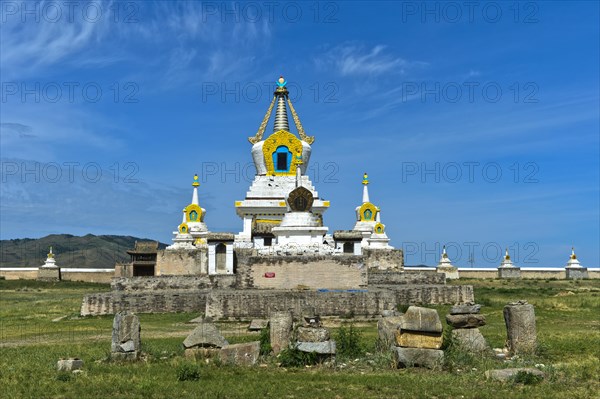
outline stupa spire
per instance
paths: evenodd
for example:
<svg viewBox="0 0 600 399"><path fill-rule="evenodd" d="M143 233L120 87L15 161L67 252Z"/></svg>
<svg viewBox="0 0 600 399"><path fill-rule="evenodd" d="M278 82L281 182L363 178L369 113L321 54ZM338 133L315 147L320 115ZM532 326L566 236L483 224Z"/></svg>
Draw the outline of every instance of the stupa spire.
<svg viewBox="0 0 600 399"><path fill-rule="evenodd" d="M273 127L273 132L284 130L289 132L289 126L287 114L286 102L286 98L288 95L288 91L285 86L287 82L285 80L281 75L277 82L278 86L274 94L277 99L277 105L275 119Z"/></svg>
<svg viewBox="0 0 600 399"><path fill-rule="evenodd" d="M362 180L363 188L363 196L362 201L363 203L367 203L370 202L369 197L368 186L369 182L367 173L365 172L363 176L363 182Z"/></svg>
<svg viewBox="0 0 600 399"><path fill-rule="evenodd" d="M310 145L314 142L314 136L307 136L289 97L289 93L286 87L287 82L281 75L276 82L277 86L273 98L269 107L255 136L247 138L251 144L256 144L263 140L264 133L274 107L276 102L277 104L276 113L273 128L274 133L281 130L290 131L287 113L287 109L288 105L294 122L301 140Z"/></svg>
<svg viewBox="0 0 600 399"><path fill-rule="evenodd" d="M199 179L197 174L194 175L194 180L192 184L193 188L193 193L192 204L199 205L198 194Z"/></svg>

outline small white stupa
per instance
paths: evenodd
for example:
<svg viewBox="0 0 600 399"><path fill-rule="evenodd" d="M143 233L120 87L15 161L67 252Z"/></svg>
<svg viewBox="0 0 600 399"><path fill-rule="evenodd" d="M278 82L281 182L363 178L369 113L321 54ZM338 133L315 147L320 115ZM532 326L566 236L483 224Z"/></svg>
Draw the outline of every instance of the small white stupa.
<svg viewBox="0 0 600 399"><path fill-rule="evenodd" d="M54 257L52 246L50 246L49 249L49 253L47 254L47 258L44 264L45 265L40 266L43 268L58 268L57 264L56 266L56 261Z"/></svg>
<svg viewBox="0 0 600 399"><path fill-rule="evenodd" d="M177 250L182 249L193 250L206 245L206 238L209 232L204 220L206 214L206 210L200 206L198 196L199 179L197 173L192 184L193 188L192 202L187 207L183 209L183 219L176 232L174 232L173 244L165 248L168 250Z"/></svg>
<svg viewBox="0 0 600 399"><path fill-rule="evenodd" d="M387 249L385 250L395 249L389 243L390 240L385 232L385 226L381 221L381 209L375 205L370 201L368 188L369 182L367 173L364 173L362 182L363 188L362 204L355 209L356 213L356 223L352 231L361 232L363 238L361 244L362 248L377 249Z"/></svg>
<svg viewBox="0 0 600 399"><path fill-rule="evenodd" d="M566 275L567 279L575 279L588 278L588 273L587 268L583 267L578 260L573 247L572 246L572 251L566 266Z"/></svg>
<svg viewBox="0 0 600 399"><path fill-rule="evenodd" d="M505 253L505 257L504 255L503 260L501 263L500 268L512 268L516 267L513 263L510 257L508 250L508 248L506 248Z"/></svg>
<svg viewBox="0 0 600 399"><path fill-rule="evenodd" d="M56 264L55 256L53 252L52 246L50 246L46 261L42 266L38 268L38 280L52 281L56 281L60 280L60 268Z"/></svg>
<svg viewBox="0 0 600 399"><path fill-rule="evenodd" d="M445 273L447 279L459 279L458 267L453 266L447 254L446 250L446 246L444 244L441 257L436 269L437 273Z"/></svg>
<svg viewBox="0 0 600 399"><path fill-rule="evenodd" d="M572 247L572 252L567 263L566 268L583 268L580 263L576 256L574 249L574 247Z"/></svg>
<svg viewBox="0 0 600 399"><path fill-rule="evenodd" d="M520 268L514 265L511 259L507 248L506 248L504 257L498 269L498 278L520 278Z"/></svg>

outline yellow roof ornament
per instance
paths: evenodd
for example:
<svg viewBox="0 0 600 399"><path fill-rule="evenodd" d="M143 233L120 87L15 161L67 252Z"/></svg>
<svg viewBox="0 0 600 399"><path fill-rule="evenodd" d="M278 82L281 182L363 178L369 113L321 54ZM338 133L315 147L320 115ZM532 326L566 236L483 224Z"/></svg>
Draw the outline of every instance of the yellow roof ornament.
<svg viewBox="0 0 600 399"><path fill-rule="evenodd" d="M362 184L366 185L369 184L368 176L369 175L365 172L363 176L363 179Z"/></svg>
<svg viewBox="0 0 600 399"><path fill-rule="evenodd" d="M194 176L194 180L192 184L193 187L198 187L200 184L198 180L199 180L198 176L196 173Z"/></svg>

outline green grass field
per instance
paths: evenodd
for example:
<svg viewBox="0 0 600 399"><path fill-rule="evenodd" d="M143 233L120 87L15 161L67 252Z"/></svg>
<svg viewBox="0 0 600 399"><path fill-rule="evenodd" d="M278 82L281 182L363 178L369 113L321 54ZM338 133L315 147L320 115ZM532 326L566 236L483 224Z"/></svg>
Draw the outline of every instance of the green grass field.
<svg viewBox="0 0 600 399"><path fill-rule="evenodd" d="M536 308L539 349L535 357L506 362L490 358L476 358L448 352L446 364L439 370L409 369L393 370L388 356L376 350L376 320L355 323L362 333L363 355L355 359L338 358L334 366L317 366L287 369L277 366L277 359L266 359L258 366L247 368L199 363L192 365L200 370L198 381L177 381L178 369L192 362L183 357L181 342L194 326L186 323L199 314L140 314L144 360L133 364L108 363L112 316L78 318L78 312L84 293L108 290L106 285L64 282L0 281L0 398L252 398L396 398L600 398L600 280L580 281L535 280L513 281L489 280L461 280L459 284L473 284L476 300L480 304L489 324L480 329L492 347L502 347L506 336L502 312L504 304L519 299L529 300ZM484 380L484 371L488 369L522 366L537 365L548 374L543 382L535 384L498 383ZM230 343L257 340L259 335L246 332L247 321L217 323ZM80 374L58 373L55 368L58 358L79 357L85 361L84 372ZM450 307L438 306L442 319ZM336 321L327 320L335 333Z"/></svg>

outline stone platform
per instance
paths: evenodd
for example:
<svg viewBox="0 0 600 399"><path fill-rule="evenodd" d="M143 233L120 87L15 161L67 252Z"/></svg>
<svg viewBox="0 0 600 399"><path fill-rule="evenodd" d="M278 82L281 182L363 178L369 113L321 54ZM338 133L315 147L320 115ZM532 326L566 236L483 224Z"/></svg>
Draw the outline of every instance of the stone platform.
<svg viewBox="0 0 600 399"><path fill-rule="evenodd" d="M317 313L323 316L354 316L375 317L385 310L395 309L399 304L452 304L474 301L472 286L424 285L406 285L393 287L387 286L371 287L367 289L345 290L276 290L242 289L174 290L99 293L86 295L83 299L81 310L81 316L111 314L123 310L129 310L136 313L197 312L216 319L239 318L249 319L254 318L267 318L272 311L290 310L299 318L302 314L302 309L308 306L313 307Z"/></svg>

